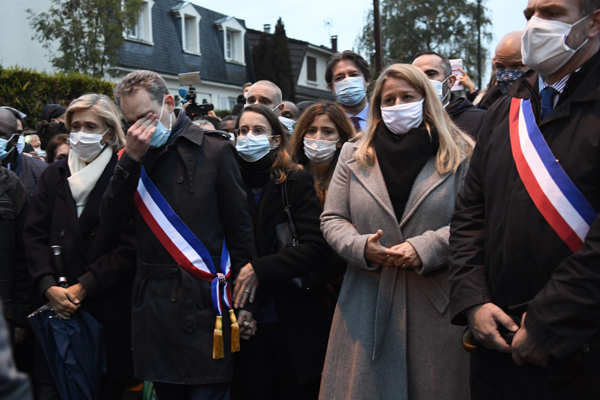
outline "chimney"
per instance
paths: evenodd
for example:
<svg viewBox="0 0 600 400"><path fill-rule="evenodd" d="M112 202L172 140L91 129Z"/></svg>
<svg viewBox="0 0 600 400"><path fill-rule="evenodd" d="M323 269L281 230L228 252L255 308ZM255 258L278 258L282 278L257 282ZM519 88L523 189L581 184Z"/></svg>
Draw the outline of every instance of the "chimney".
<svg viewBox="0 0 600 400"><path fill-rule="evenodd" d="M337 35L333 35L330 37L331 41L331 48L333 52L338 52L338 37Z"/></svg>
<svg viewBox="0 0 600 400"><path fill-rule="evenodd" d="M270 33L271 27L271 25L269 24L264 24L263 27L263 32L268 33Z"/></svg>

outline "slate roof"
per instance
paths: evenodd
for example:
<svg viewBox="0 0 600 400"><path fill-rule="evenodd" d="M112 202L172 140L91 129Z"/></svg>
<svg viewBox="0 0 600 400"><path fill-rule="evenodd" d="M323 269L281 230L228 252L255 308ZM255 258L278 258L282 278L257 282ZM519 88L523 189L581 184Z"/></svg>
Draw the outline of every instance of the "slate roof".
<svg viewBox="0 0 600 400"><path fill-rule="evenodd" d="M201 17L200 24L200 56L186 53L182 50L182 43L181 20L170 11L174 8L183 6L184 2L176 0L156 0L152 9L153 37L153 46L129 40L125 40L119 54L121 67L137 69L150 69L161 73L175 75L179 73L199 71L202 80L240 86L252 78L248 73L249 69L245 66L225 61L224 52L223 34L216 25L218 21L228 16L196 5L193 5ZM236 18L239 23L245 27L245 21Z"/></svg>

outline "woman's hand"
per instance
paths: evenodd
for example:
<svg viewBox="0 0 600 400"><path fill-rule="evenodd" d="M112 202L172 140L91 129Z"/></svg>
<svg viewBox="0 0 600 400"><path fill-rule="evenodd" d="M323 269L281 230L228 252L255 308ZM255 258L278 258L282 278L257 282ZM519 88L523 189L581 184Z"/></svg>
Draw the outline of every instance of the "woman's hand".
<svg viewBox="0 0 600 400"><path fill-rule="evenodd" d="M248 340L257 333L257 321L253 317L252 313L248 311L244 310L240 310L239 313L238 322L240 329L240 337L245 340Z"/></svg>
<svg viewBox="0 0 600 400"><path fill-rule="evenodd" d="M79 309L80 305L78 299L76 304L70 297L68 289L63 288L59 286L52 286L47 289L45 294L52 308L57 314L61 318L68 319Z"/></svg>
<svg viewBox="0 0 600 400"><path fill-rule="evenodd" d="M390 249L394 254L393 258L395 266L405 268L418 268L423 264L418 254L412 245L408 242L404 242L400 244L395 246Z"/></svg>
<svg viewBox="0 0 600 400"><path fill-rule="evenodd" d="M369 263L375 265L390 266L394 266L394 259L392 258L393 254L389 249L383 246L380 242L380 240L383 235L383 231L380 229L374 234L370 236L367 240L364 252L365 252L365 257Z"/></svg>
<svg viewBox="0 0 600 400"><path fill-rule="evenodd" d="M257 288L259 283L251 263L247 263L241 270L235 282L234 291L234 308L244 308L248 300L252 303L254 302Z"/></svg>

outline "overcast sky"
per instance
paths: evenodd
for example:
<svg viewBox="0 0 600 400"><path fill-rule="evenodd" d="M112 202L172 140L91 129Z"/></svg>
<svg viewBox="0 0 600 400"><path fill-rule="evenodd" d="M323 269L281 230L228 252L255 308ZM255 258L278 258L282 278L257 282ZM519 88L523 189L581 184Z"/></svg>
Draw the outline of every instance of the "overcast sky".
<svg viewBox="0 0 600 400"><path fill-rule="evenodd" d="M294 38L307 41L317 45L330 45L330 35L338 35L338 48L343 49L353 49L356 45L356 40L365 23L368 11L372 4L372 0L290 0L280 1L262 0L258 1L240 0L192 0L197 4L209 9L245 20L248 28L262 30L263 24L270 23L273 28L279 16L283 17L287 35ZM488 44L488 48L493 52L498 39L508 32L522 28L526 24L522 12L528 0L484 0L484 4L488 7L493 24L492 31L495 38Z"/></svg>

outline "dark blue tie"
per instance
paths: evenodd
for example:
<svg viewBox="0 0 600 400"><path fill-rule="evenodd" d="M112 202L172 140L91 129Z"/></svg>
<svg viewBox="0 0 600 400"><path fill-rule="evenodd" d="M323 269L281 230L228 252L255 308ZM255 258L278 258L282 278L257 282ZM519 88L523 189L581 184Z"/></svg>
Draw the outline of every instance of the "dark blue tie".
<svg viewBox="0 0 600 400"><path fill-rule="evenodd" d="M542 112L541 119L544 119L552 114L554 106L554 96L558 93L552 86L546 86L541 92L541 104Z"/></svg>

